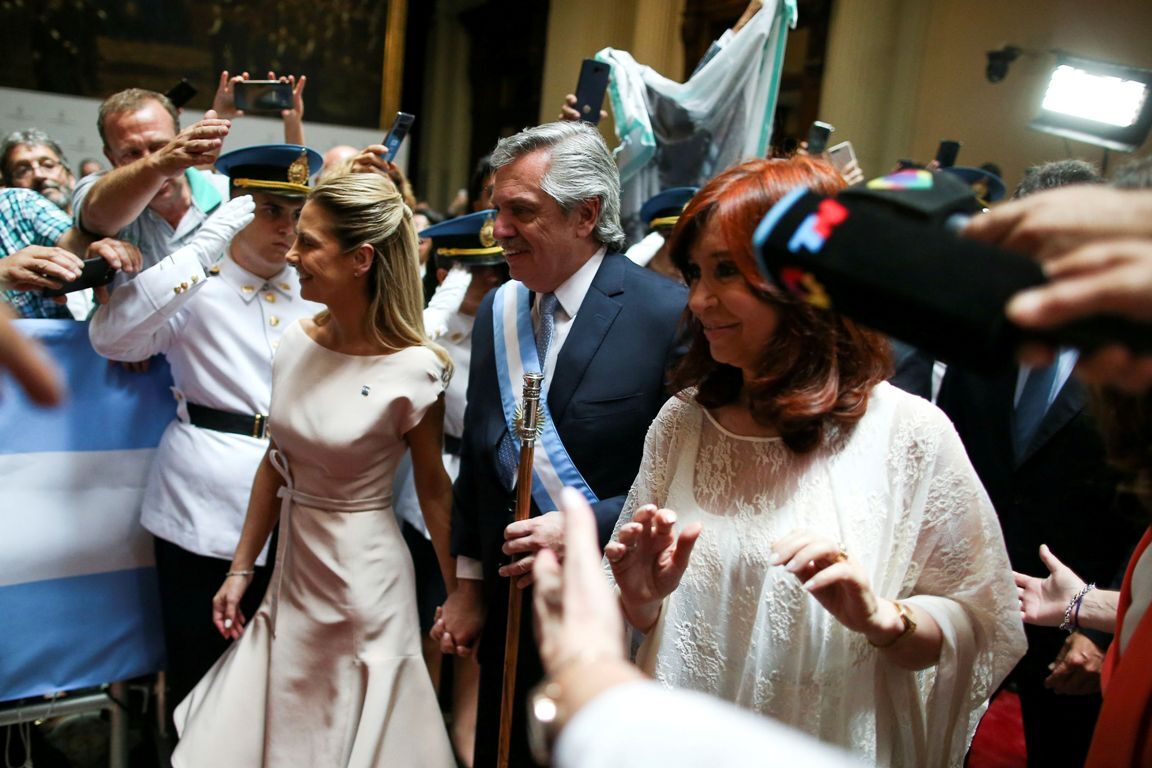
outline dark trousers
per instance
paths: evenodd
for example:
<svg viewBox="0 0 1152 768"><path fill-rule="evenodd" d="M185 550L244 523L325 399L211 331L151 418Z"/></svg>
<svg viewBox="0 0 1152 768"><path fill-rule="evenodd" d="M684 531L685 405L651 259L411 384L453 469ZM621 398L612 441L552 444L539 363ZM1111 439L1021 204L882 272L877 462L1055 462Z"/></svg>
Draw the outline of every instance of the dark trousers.
<svg viewBox="0 0 1152 768"><path fill-rule="evenodd" d="M502 588L499 593L501 604L489 606L487 621L497 620L497 625L486 625L479 656L480 676L474 762L474 768L491 768L497 765L503 680L503 658L507 608L507 592ZM527 694L544 676L533 633L532 604L532 588L522 591L523 604L515 691L509 765L515 768L526 768L537 765L531 756L527 738ZM506 586L508 580L501 578Z"/></svg>
<svg viewBox="0 0 1152 768"><path fill-rule="evenodd" d="M229 641L222 637L212 621L212 600L222 584L229 567L229 561L194 554L160 538L155 538L155 555L167 660L165 669L168 683L169 716L228 647ZM267 565L259 567L241 603L245 619L251 619L264 596L272 569L271 556Z"/></svg>

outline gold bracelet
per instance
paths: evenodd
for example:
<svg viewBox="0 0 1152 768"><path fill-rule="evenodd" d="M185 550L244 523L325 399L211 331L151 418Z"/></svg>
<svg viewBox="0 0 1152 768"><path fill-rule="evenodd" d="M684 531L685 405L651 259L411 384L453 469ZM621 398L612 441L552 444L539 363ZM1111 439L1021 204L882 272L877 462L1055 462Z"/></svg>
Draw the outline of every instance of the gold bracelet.
<svg viewBox="0 0 1152 768"><path fill-rule="evenodd" d="M904 604L898 601L892 601L903 623L903 631L896 637L887 643L879 644L872 642L869 638L868 642L874 647L881 649L890 648L906 637L914 633L917 627L917 623L913 617L911 610Z"/></svg>
<svg viewBox="0 0 1152 768"><path fill-rule="evenodd" d="M226 573L226 578L237 576L254 576L256 570L231 570Z"/></svg>

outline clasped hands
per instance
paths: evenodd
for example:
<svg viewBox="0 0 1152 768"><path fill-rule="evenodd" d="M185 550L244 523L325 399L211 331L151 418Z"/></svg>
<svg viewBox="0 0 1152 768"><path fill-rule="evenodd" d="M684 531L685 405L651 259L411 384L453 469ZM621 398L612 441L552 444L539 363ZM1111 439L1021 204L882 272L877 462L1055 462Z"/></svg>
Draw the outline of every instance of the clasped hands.
<svg viewBox="0 0 1152 768"><path fill-rule="evenodd" d="M538 552L548 549L559 558L563 558L565 529L563 512L553 510L543 515L512 523L506 527L503 551L506 555L521 557L499 569L499 576L513 579L514 587L522 589L533 583L533 566ZM429 637L439 642L443 653L467 656L473 653L483 626L486 611L480 580L460 578L456 589L437 610Z"/></svg>

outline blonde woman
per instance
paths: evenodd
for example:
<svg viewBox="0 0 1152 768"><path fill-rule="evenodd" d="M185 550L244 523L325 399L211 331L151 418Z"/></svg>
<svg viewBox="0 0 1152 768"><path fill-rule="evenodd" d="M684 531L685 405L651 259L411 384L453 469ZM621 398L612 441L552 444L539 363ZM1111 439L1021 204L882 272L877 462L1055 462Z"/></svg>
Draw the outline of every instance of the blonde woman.
<svg viewBox="0 0 1152 768"><path fill-rule="evenodd" d="M181 740L172 760L174 766L453 766L454 761L432 687L422 661L411 563L391 508L392 471L406 448L411 450L417 491L447 583L455 580L447 542L451 487L440 460L444 389L451 367L444 352L425 341L412 214L388 179L369 173L336 177L314 188L299 217L296 241L286 258L298 270L302 297L325 304L328 310L287 330L274 362L269 453L257 472L242 535L229 570L213 602L213 619L221 634L237 640L176 711ZM237 607L251 576L254 560L279 517L279 541L275 569L265 601L249 621Z"/></svg>

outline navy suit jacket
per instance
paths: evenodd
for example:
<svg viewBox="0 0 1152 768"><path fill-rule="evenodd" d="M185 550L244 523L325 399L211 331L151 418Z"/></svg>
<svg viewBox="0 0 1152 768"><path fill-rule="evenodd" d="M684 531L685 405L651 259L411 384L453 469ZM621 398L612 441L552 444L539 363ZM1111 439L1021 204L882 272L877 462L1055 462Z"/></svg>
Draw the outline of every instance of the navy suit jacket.
<svg viewBox="0 0 1152 768"><path fill-rule="evenodd" d="M559 353L547 400L559 434L579 471L600 500L594 507L603 544L607 542L640 464L646 431L667 398L666 379L669 364L677 357L681 320L688 293L682 285L635 265L619 252L606 254ZM504 529L512 520L513 495L501 484L497 463L497 447L507 430L500 400L493 343L492 305L494 292L490 292L481 303L474 327L459 476L455 484L452 532L453 552L483 561L489 615L481 647L495 653L488 630L498 630L501 637L507 580L497 575L497 568L509 559L501 553Z"/></svg>
<svg viewBox="0 0 1152 768"><path fill-rule="evenodd" d="M1089 410L1087 390L1075 377L1069 378L1052 403L1022 456L1015 457L1012 435L1017 368L996 376L982 376L950 366L941 387L937 405L951 418L997 512L1013 569L1030 575L1044 576L1048 573L1037 552L1042 543L1083 578L1107 588L1121 572L1141 530L1117 508L1117 473L1108 466L1102 441ZM1064 634L1056 629L1028 626L1029 650L1020 668L1042 679L1048 675L1047 667L1063 644ZM1098 642L1106 642L1107 636L1086 632Z"/></svg>

